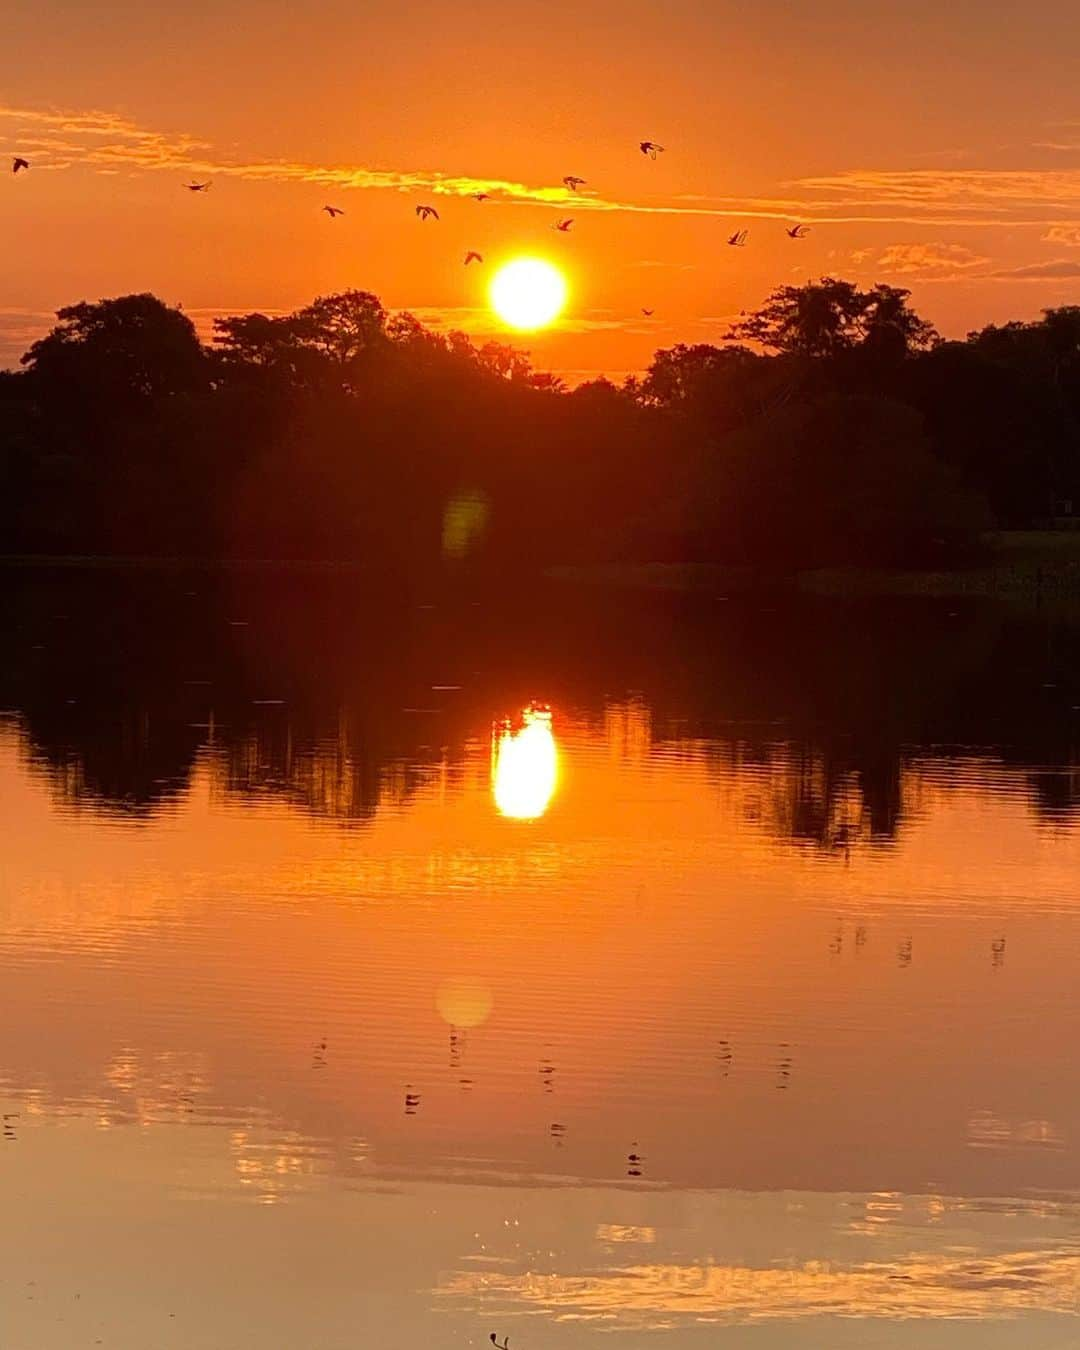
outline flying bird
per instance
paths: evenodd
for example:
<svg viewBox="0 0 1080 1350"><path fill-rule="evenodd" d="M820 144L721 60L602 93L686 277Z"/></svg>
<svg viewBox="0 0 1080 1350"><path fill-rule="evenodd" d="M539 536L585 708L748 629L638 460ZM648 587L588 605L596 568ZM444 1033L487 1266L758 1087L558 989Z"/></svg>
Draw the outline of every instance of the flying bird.
<svg viewBox="0 0 1080 1350"><path fill-rule="evenodd" d="M419 205L415 207L415 213L420 220L424 221L432 216L437 222L440 218L437 210L433 207L426 205Z"/></svg>
<svg viewBox="0 0 1080 1350"><path fill-rule="evenodd" d="M210 189L211 183L209 180L201 183L193 179L190 183L184 185L190 192L204 192Z"/></svg>
<svg viewBox="0 0 1080 1350"><path fill-rule="evenodd" d="M651 317L654 313L654 309L650 308L644 308L640 309L642 314L647 317Z"/></svg>
<svg viewBox="0 0 1080 1350"><path fill-rule="evenodd" d="M745 229L734 232L727 240L728 245L734 247L744 247L747 243L749 231Z"/></svg>
<svg viewBox="0 0 1080 1350"><path fill-rule="evenodd" d="M12 172L17 175L21 170L28 170L30 166L29 161L21 157L13 157Z"/></svg>
<svg viewBox="0 0 1080 1350"><path fill-rule="evenodd" d="M797 224L786 230L787 235L791 238L796 240L804 238L810 232L809 227L801 224Z"/></svg>
<svg viewBox="0 0 1080 1350"><path fill-rule="evenodd" d="M345 214L344 210L330 205L325 205L321 210L324 212L332 219Z"/></svg>
<svg viewBox="0 0 1080 1350"><path fill-rule="evenodd" d="M642 154L648 155L651 159L656 160L658 154L664 152L664 147L652 141L646 140L639 143L639 148Z"/></svg>
<svg viewBox="0 0 1080 1350"><path fill-rule="evenodd" d="M465 266L467 266L474 261L479 263L483 263L483 257L478 251L468 251L465 256L464 261Z"/></svg>
<svg viewBox="0 0 1080 1350"><path fill-rule="evenodd" d="M480 203L484 202L490 198L490 194L482 191L472 194L474 200Z"/></svg>
<svg viewBox="0 0 1080 1350"><path fill-rule="evenodd" d="M586 181L582 178L571 175L566 175L562 181L569 190L577 192L578 187L585 185Z"/></svg>
<svg viewBox="0 0 1080 1350"><path fill-rule="evenodd" d="M552 226L553 229L564 233L569 231L573 224L573 218L558 219Z"/></svg>

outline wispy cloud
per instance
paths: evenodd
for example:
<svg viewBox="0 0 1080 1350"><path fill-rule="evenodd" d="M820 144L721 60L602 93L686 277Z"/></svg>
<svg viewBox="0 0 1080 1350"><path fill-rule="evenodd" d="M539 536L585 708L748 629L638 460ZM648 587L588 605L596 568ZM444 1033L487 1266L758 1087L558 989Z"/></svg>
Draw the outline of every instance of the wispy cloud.
<svg viewBox="0 0 1080 1350"><path fill-rule="evenodd" d="M885 210L899 208L909 211L934 212L946 207L954 224L978 218L982 224L1049 224L1044 214L1034 219L1024 219L1032 213L1049 209L1074 212L1080 205L1080 170L1028 170L953 169L883 170L866 169L799 179L794 186L850 207Z"/></svg>
<svg viewBox="0 0 1080 1350"><path fill-rule="evenodd" d="M913 279L950 280L985 267L990 259L964 246L939 242L922 243L900 243L889 246L876 259L876 268L890 274L909 277Z"/></svg>
<svg viewBox="0 0 1080 1350"><path fill-rule="evenodd" d="M1070 259L1057 259L996 271L990 274L993 279L1029 281L1062 280L1080 278L1080 260Z"/></svg>
<svg viewBox="0 0 1080 1350"><path fill-rule="evenodd" d="M1043 241L1060 244L1070 247L1080 247L1080 225L1074 224L1052 225L1042 237Z"/></svg>
<svg viewBox="0 0 1080 1350"><path fill-rule="evenodd" d="M35 173L81 168L108 175L172 172L252 182L308 184L337 191L376 190L463 198L483 191L501 202L536 207L573 205L576 211L755 220L804 220L815 224L1026 225L1045 227L1059 222L1059 213L1068 211L1074 219L1080 206L1080 170L985 170L971 169L857 170L800 179L787 186L796 190L781 196L682 194L667 201L612 199L589 191L572 193L562 185L536 184L497 175L448 173L438 169L389 167L275 158L232 157L218 152L211 143L189 134L145 127L126 115L106 110L72 111L0 105L0 126L8 142L32 159Z"/></svg>
<svg viewBox="0 0 1080 1350"><path fill-rule="evenodd" d="M210 143L186 134L147 129L122 115L102 110L76 113L0 106L0 123L21 152L34 157L34 170L55 170L81 166L102 171L152 171L165 170L265 182L294 182L346 189L421 190L438 195L467 196L480 192L549 204L575 200L579 206L596 206L587 198L573 195L564 186L536 186L497 177L465 175L277 159L230 159L215 153Z"/></svg>
<svg viewBox="0 0 1080 1350"><path fill-rule="evenodd" d="M657 269L677 271L686 271L697 270L696 264L674 262L656 259L644 259L628 263L626 267L637 269Z"/></svg>
<svg viewBox="0 0 1080 1350"><path fill-rule="evenodd" d="M421 306L408 308L408 312L428 327L441 331L460 330L474 337L495 337L518 345L529 340L532 335L508 329L488 308L461 306ZM637 320L610 315L609 311L593 312L580 316L564 316L554 322L542 333L535 334L536 338L555 333L583 333L621 330Z"/></svg>

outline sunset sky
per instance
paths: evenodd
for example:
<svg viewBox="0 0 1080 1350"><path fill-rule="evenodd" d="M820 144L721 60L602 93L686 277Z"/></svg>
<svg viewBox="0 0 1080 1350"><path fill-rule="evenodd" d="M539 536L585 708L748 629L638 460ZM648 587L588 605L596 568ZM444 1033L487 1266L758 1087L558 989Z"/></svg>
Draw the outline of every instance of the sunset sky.
<svg viewBox="0 0 1080 1350"><path fill-rule="evenodd" d="M994 0L785 3L780 0L621 0L477 0L453 6L431 0L376 4L355 0L194 0L165 9L133 0L90 6L75 0L14 0L5 9L5 73L0 89L0 150L32 161L28 174L0 168L0 248L7 265L0 300L0 364L11 365L63 303L149 289L184 308L205 332L217 313L289 310L327 292L359 286L431 323L484 337L501 329L486 307L486 273L499 262L527 252L559 261L570 278L571 304L554 330L520 340L539 364L578 379L643 369L656 347L719 338L728 320L777 285L827 273L910 286L919 309L948 335L1080 299L1080 103L1074 0L1049 0L1032 10ZM802 220L813 228L806 241L789 241L783 227ZM420 224L412 207L434 202L443 219ZM749 228L749 247L730 250L724 240L736 228ZM636 149L646 137L667 147L654 163ZM568 173L588 180L576 198L558 185ZM206 195L182 190L191 175L214 180ZM558 215L576 219L567 237L550 230ZM461 265L468 248L485 254L484 268ZM347 212L334 222L319 210L328 202Z"/></svg>

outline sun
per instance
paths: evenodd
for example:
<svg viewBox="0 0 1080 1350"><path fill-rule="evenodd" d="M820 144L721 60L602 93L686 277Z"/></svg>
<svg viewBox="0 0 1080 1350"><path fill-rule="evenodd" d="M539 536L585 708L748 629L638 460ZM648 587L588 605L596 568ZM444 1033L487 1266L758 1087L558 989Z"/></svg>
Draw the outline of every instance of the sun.
<svg viewBox="0 0 1080 1350"><path fill-rule="evenodd" d="M504 264L496 273L491 283L489 294L491 306L504 323L518 330L535 330L549 325L561 312L567 300L567 282L561 271L551 263L537 258L520 258Z"/></svg>

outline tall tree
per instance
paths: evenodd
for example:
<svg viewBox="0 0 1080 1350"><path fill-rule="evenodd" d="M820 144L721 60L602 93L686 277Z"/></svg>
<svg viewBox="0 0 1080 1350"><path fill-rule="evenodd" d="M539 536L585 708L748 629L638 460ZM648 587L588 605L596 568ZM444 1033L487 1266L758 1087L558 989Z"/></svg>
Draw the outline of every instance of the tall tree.
<svg viewBox="0 0 1080 1350"><path fill-rule="evenodd" d="M57 311L57 323L47 336L35 342L21 360L37 390L49 399L82 399L98 405L119 404L125 406L195 392L207 384L206 358L190 318L150 294L136 294L93 302L83 302Z"/></svg>
<svg viewBox="0 0 1080 1350"><path fill-rule="evenodd" d="M782 354L819 358L834 357L866 344L902 355L934 345L937 335L931 325L917 316L908 306L910 291L884 285L861 291L854 283L831 276L800 286L784 286L774 290L759 309L741 317L726 333L727 340L753 343Z"/></svg>

